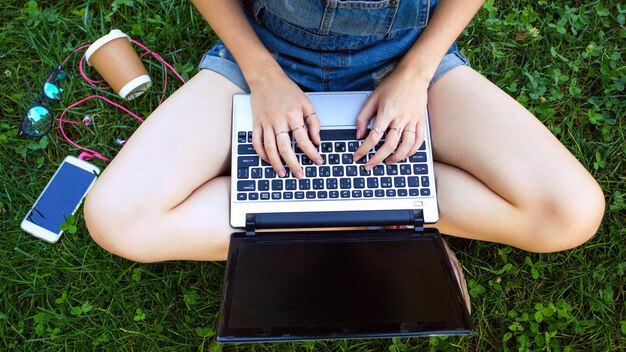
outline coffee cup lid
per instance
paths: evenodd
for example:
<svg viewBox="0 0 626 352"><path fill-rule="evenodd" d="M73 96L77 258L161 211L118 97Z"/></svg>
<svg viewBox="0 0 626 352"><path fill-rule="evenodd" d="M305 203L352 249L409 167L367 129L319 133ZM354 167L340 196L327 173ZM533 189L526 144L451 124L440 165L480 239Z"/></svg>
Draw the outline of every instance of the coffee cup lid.
<svg viewBox="0 0 626 352"><path fill-rule="evenodd" d="M127 100L131 100L143 94L152 84L151 79L148 75L142 75L137 77L130 81L120 89L119 93L120 97Z"/></svg>
<svg viewBox="0 0 626 352"><path fill-rule="evenodd" d="M89 61L91 55L97 50L105 44L115 39L126 37L130 42L131 38L129 36L118 29L113 29L106 35L100 38L90 45L86 51L85 56L87 62L91 67L91 63Z"/></svg>

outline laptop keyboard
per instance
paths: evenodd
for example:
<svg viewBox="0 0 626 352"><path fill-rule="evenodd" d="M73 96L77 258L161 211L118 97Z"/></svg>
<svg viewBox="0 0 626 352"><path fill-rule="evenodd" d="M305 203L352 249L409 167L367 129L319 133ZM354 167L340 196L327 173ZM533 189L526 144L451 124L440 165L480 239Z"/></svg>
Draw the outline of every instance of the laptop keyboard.
<svg viewBox="0 0 626 352"><path fill-rule="evenodd" d="M324 160L323 165L317 165L302 152L294 141L292 142L297 157L303 168L305 177L299 180L292 176L289 169L284 177L279 177L270 165L261 159L256 153L252 144L252 131L239 131L237 138L237 171L232 176L236 178L237 190L236 197L238 201L316 200L335 199L389 198L428 197L431 193L427 156L424 143L415 154L406 159L391 165L379 164L369 171L365 171L364 164L384 144L384 138L365 156L354 163L352 156L362 142L354 139L356 129L344 129L342 130L320 130L321 141L317 149Z"/></svg>

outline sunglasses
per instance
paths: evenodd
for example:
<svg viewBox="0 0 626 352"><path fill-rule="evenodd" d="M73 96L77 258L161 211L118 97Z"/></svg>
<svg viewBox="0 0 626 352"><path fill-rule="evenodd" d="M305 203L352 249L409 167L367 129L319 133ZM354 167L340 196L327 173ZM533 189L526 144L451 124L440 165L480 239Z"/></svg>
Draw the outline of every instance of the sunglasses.
<svg viewBox="0 0 626 352"><path fill-rule="evenodd" d="M63 69L62 65L57 65L47 76L44 82L43 88L41 93L35 104L31 107L21 121L19 134L32 137L40 137L48 133L52 127L54 121L54 117L48 108L44 104L46 100L53 102L59 102L62 98L62 94L64 90L64 81L69 77Z"/></svg>

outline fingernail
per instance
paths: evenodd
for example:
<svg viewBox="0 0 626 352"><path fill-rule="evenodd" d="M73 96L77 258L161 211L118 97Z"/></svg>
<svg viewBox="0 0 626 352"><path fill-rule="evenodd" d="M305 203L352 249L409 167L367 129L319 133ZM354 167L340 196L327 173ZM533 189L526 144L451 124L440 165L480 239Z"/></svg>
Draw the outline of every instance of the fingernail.
<svg viewBox="0 0 626 352"><path fill-rule="evenodd" d="M277 172L280 177L284 177L286 173L286 170L284 169L279 169L281 170L277 170L279 171Z"/></svg>
<svg viewBox="0 0 626 352"><path fill-rule="evenodd" d="M366 171L370 171L372 167L371 166L371 165L366 164L365 163L364 168Z"/></svg>
<svg viewBox="0 0 626 352"><path fill-rule="evenodd" d="M315 162L318 166L319 165L323 164L323 159L319 158L320 159L316 159Z"/></svg>
<svg viewBox="0 0 626 352"><path fill-rule="evenodd" d="M356 134L356 139L360 139L361 137L361 133L362 135L361 129L357 129Z"/></svg>
<svg viewBox="0 0 626 352"><path fill-rule="evenodd" d="M302 171L298 171L295 173L295 177L298 179L301 179L303 177L303 173Z"/></svg>

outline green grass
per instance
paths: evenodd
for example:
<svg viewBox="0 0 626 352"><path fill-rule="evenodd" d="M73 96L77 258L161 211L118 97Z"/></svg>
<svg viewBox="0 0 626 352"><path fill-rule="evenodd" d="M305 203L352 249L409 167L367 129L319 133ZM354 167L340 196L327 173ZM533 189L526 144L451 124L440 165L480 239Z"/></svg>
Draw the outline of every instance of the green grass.
<svg viewBox="0 0 626 352"><path fill-rule="evenodd" d="M223 350L381 350L546 351L626 351L626 248L626 132L624 88L626 84L624 56L626 6L615 0L593 1L545 1L489 1L458 41L475 67L535 113L599 181L606 194L607 212L596 237L580 248L556 254L534 254L501 245L453 238L448 239L464 266L471 293L477 335L466 337L363 340L228 346ZM36 99L45 74L77 46L94 40L112 28L120 28L161 54L187 77L192 76L202 54L216 38L188 1L117 0L82 3L65 1L41 2L2 1L0 14L0 350L48 351L69 350L220 350L213 340L224 268L223 263L181 262L141 265L110 255L98 247L89 237L79 214L76 232L66 233L58 244L48 244L20 231L19 223L63 157L78 153L62 139L57 128L42 141L17 137L17 125L28 106ZM69 117L80 120L85 114L96 115L95 127L68 128L73 138L111 157L121 148L114 140L129 138L138 123L101 102L91 102L73 110ZM157 85L146 96L125 105L145 117L157 106L160 96L161 69L156 62L145 61ZM53 108L58 113L68 104L95 91L75 76L67 99ZM67 66L76 73L77 55ZM168 94L180 85L171 79Z"/></svg>

